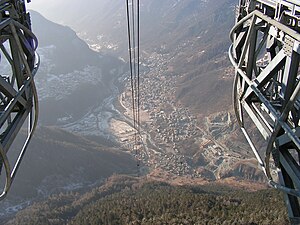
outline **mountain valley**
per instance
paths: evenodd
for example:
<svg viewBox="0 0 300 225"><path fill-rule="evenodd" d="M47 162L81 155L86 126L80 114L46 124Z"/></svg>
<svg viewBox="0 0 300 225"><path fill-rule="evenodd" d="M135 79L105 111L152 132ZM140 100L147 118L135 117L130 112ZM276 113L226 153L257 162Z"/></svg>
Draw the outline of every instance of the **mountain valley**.
<svg viewBox="0 0 300 225"><path fill-rule="evenodd" d="M231 186L241 190L237 204L234 195L230 195L231 189L219 195L219 190L211 194L213 210L205 210L204 215L213 214L218 207L231 215L231 206L252 207L249 192L266 188L265 178L239 129L232 109L231 96L234 71L229 62L227 51L230 44L228 34L234 22L235 0L186 0L168 0L164 1L154 0L143 2L141 8L141 131L138 146L134 146L134 131L132 119L129 67L127 63L127 42L125 18L125 2L103 0L73 1L64 1L52 0L48 10L41 10L43 16L31 10L33 29L39 39L39 52L42 63L36 81L40 102L40 114L39 127L30 146L10 195L0 210L0 216L7 216L5 222L18 211L21 211L7 224L21 224L25 217L28 224L78 224L93 223L82 218L87 218L99 208L109 210L111 206L110 202L123 198L127 201L131 196L139 201L157 185L161 195L168 193L174 197L174 202L180 201L173 196L178 192L188 193L188 199L193 199L195 193L190 189L201 187L208 191L213 186L222 189ZM169 215L164 211L161 215L164 219L157 218L141 222L136 214L131 214L139 224L149 224L164 221ZM259 199L260 194L274 200L276 205L280 205L281 198L275 191L269 195L262 191L254 197ZM277 220L286 224L286 215L280 211ZM234 217L223 215L224 220L234 222ZM115 224L127 224L125 219L119 218ZM115 215L100 215L108 221ZM263 216L257 220L251 220L254 224L263 221ZM126 174L131 176L120 177L112 174ZM203 205L194 207L192 211L197 211ZM182 217L179 221L184 224L188 224ZM216 204L220 198L224 202L220 205ZM50 21L42 16L49 18L63 26ZM134 209L134 203L130 202L130 207ZM265 221L276 221L273 217ZM256 140L261 141L259 135Z"/></svg>
<svg viewBox="0 0 300 225"><path fill-rule="evenodd" d="M44 106L47 110L54 104L70 106L70 110L64 110L65 116L56 117L51 123L69 131L82 135L99 135L119 144L124 149L140 160L142 174L150 170L157 176L156 170L162 170L168 174L211 181L226 178L230 176L259 181L264 181L264 176L257 166L252 154L243 139L236 124L234 116L231 110L231 89L234 72L229 63L226 52L229 45L227 35L233 23L232 16L235 2L226 0L216 2L212 1L178 1L170 0L161 5L160 10L152 11L159 2L155 1L143 3L141 7L141 40L142 46L141 61L142 65L141 72L142 143L139 147L138 155L134 150L134 130L132 126L130 109L131 105L129 75L126 69L127 65L120 61L120 67L113 70L113 66L100 76L95 76L100 72L91 65L88 70L59 75L56 80L48 76L43 89L58 96L51 96ZM92 40L101 44L101 40L93 39L92 31L101 31L114 36L110 41L121 43L118 47L118 51L108 49L104 52L117 55L125 50L126 36L122 35L123 30L111 25L118 22L123 15L124 5L118 1L113 4L109 4L105 1L96 3L91 1L94 6L100 5L108 11L115 7L114 13L101 15L96 19L96 11L88 14L82 21L70 21L71 15L79 9L75 7L71 14L64 15L53 12L47 12L58 20L68 22L79 33L86 33L86 41ZM62 91L68 91L68 88L61 88L55 82L63 82L63 86L71 85L71 89L81 94L71 94L72 98L79 99L89 96L91 105L87 105L87 101L82 100L82 105L74 104L72 99L68 98L64 100L63 93L55 91L55 87ZM91 21L100 21L103 17L107 23L101 23L101 27L97 28ZM115 71L118 76L106 78L111 71ZM94 88L100 99L93 98ZM80 108L89 110L76 115ZM102 61L101 70L108 67ZM109 84L102 91L101 84ZM119 25L125 29L124 20ZM91 84L99 78L97 85ZM222 10L222 18L217 14ZM67 82L72 79L78 80L74 82ZM59 109L67 107L54 107ZM108 86L110 91L106 92Z"/></svg>

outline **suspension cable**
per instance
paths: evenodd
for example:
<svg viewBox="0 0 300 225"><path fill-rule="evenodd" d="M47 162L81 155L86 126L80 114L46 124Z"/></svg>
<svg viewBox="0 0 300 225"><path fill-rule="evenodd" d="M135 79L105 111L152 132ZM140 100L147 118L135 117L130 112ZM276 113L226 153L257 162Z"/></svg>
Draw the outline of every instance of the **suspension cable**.
<svg viewBox="0 0 300 225"><path fill-rule="evenodd" d="M138 104L137 110L138 108L138 120L137 120L139 127L138 125L138 129L140 129L140 2L141 1L137 0L138 9L137 14L137 47L137 55L138 53L137 62L137 71L138 76L137 78L138 88L137 92L138 94L137 98L138 100L137 104ZM140 133L140 130L139 131Z"/></svg>
<svg viewBox="0 0 300 225"><path fill-rule="evenodd" d="M134 142L133 151L135 152L137 163L137 172L139 177L139 167L140 165L138 153L140 141L138 141L140 134L140 66L139 68L140 61L139 56L140 58L140 4L139 0L126 0L127 25L128 34L129 60L130 78L131 84L132 106L132 112L134 132Z"/></svg>
<svg viewBox="0 0 300 225"><path fill-rule="evenodd" d="M130 73L131 85L132 103L132 109L133 117L134 129L136 126L135 121L136 123L135 116L135 102L134 83L132 58L132 52L131 37L131 33L130 18L129 1L130 0L126 0L127 19L127 23L128 37L128 43L129 61Z"/></svg>

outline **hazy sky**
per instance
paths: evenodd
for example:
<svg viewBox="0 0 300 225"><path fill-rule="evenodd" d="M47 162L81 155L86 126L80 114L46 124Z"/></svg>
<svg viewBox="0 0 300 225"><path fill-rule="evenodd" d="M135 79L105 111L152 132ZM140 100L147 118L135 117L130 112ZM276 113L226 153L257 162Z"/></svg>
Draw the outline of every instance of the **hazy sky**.
<svg viewBox="0 0 300 225"><path fill-rule="evenodd" d="M63 23L66 21L60 21L72 18L74 20L78 20L83 17L86 12L91 11L95 11L95 8L99 9L99 11L105 7L105 3L110 3L110 0L33 0L27 4L27 9L35 10L51 21L59 23ZM82 11L82 14L79 13Z"/></svg>
<svg viewBox="0 0 300 225"><path fill-rule="evenodd" d="M41 10L43 11L47 10L47 8L51 7L55 4L55 0L48 1L46 0L33 0L29 3L27 3L27 7L28 9L32 9L37 11Z"/></svg>
<svg viewBox="0 0 300 225"><path fill-rule="evenodd" d="M78 7L78 5L83 4L81 0L32 0L31 2L27 4L27 9L30 9L38 12L48 19L52 21L57 23L64 24L65 22L64 20L66 15L69 15L75 7ZM92 1L90 0L85 0L85 2Z"/></svg>
<svg viewBox="0 0 300 225"><path fill-rule="evenodd" d="M99 5L99 3L106 2L102 0L58 0L31 0L31 2L27 4L27 8L30 9L32 9L38 11L48 12L52 10L54 10L58 8L58 6L64 7L66 10L70 10L71 8L81 6L90 7L94 5L100 6Z"/></svg>
<svg viewBox="0 0 300 225"><path fill-rule="evenodd" d="M38 12L47 18L51 20L55 20L56 19L52 16L55 15L54 10L55 12L55 8L57 8L57 3L60 1L54 0L32 0L31 2L27 4L27 9L29 9L34 10ZM68 1L70 0L66 0Z"/></svg>

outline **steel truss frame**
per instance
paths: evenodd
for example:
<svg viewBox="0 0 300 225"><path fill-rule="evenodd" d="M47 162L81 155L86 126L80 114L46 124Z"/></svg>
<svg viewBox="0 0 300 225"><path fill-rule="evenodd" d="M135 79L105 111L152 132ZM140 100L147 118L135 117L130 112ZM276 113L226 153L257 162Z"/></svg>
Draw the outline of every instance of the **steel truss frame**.
<svg viewBox="0 0 300 225"><path fill-rule="evenodd" d="M38 102L36 89L34 81L34 76L39 68L39 58L35 51L37 47L37 40L31 29L30 19L29 15L26 11L24 0L0 0L0 52L3 59L3 55L9 67L9 74L4 74L3 70L5 66L1 65L0 84L0 173L4 168L6 177L3 185L3 189L0 193L0 200L5 197L9 189L19 167L33 133L37 124L38 114ZM7 155L10 148L21 129L27 120L29 126L26 126L27 134L22 147L18 153L18 156L15 162L11 163Z"/></svg>
<svg viewBox="0 0 300 225"><path fill-rule="evenodd" d="M300 101L299 94L300 90L299 73L300 51L300 1L291 0L287 1L257 0L241 0L237 10L236 23L229 36L233 43L229 50L229 57L235 68L235 75L233 91L233 103L237 119L240 126L271 186L283 191L291 223L300 224L300 208L299 204L300 192L300 166L299 162L300 156L300 129L299 125L300 113ZM248 120L253 122L260 133L267 143L266 149L262 151L255 143L250 133L251 129ZM277 169L278 179L273 179L272 167Z"/></svg>

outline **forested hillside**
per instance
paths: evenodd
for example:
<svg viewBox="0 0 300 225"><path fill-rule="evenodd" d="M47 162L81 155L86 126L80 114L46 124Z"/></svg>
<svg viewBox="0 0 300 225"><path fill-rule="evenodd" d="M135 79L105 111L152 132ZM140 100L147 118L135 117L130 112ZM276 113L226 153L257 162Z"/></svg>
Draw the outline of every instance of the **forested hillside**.
<svg viewBox="0 0 300 225"><path fill-rule="evenodd" d="M268 225L289 224L286 212L281 194L273 190L263 190L255 192L249 192L241 190L237 190L224 186L209 185L205 186L189 186L179 187L171 186L165 183L152 182L124 176L113 176L102 186L83 195L76 193L70 193L51 196L47 201L36 204L17 214L16 218L7 223L7 225L40 224L58 225L65 224L96 224L94 225L106 224L180 224L264 224Z"/></svg>

